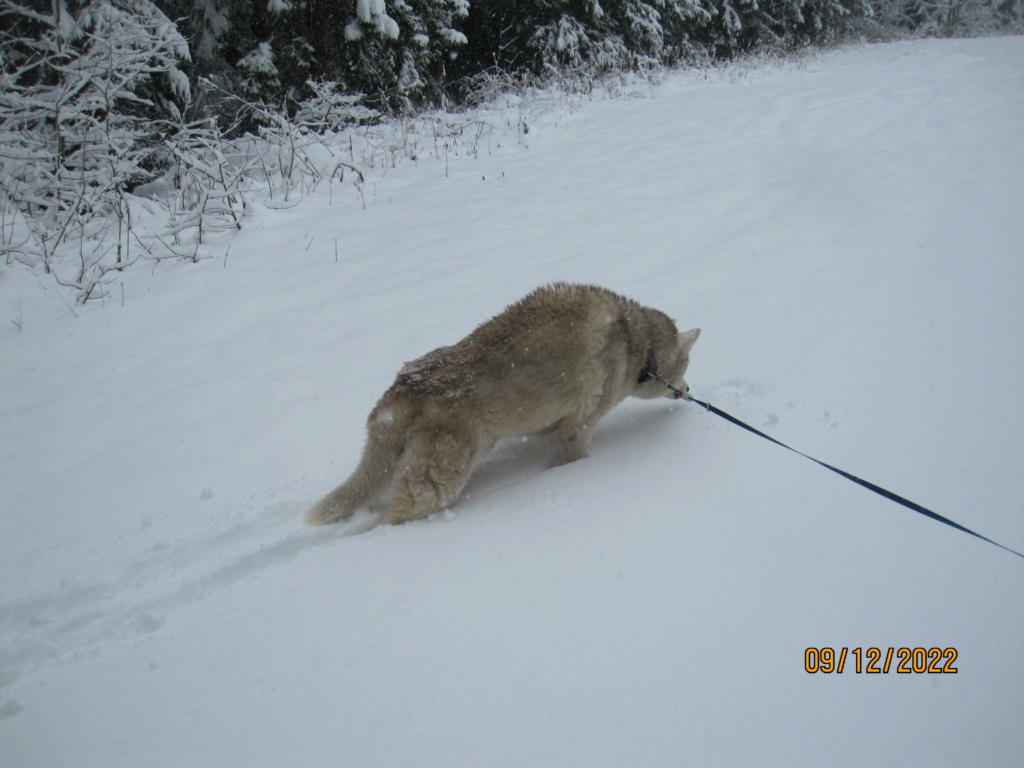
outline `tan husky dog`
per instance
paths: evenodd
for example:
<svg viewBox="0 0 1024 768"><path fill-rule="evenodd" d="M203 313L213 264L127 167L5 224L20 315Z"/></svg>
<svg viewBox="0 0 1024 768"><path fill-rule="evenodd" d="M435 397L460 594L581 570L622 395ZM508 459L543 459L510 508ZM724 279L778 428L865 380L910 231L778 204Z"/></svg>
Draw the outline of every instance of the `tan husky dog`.
<svg viewBox="0 0 1024 768"><path fill-rule="evenodd" d="M456 345L441 347L405 365L367 418L367 440L361 462L350 478L312 507L305 520L311 524L327 524L348 518L392 487L394 496L385 522L397 524L431 515L453 503L466 483L476 462L502 438L555 432L567 463L588 455L593 427L611 408L630 395L646 399L677 396L665 384L687 391L684 375L700 329L680 333L669 316L600 287L557 283L538 289L483 324Z"/></svg>

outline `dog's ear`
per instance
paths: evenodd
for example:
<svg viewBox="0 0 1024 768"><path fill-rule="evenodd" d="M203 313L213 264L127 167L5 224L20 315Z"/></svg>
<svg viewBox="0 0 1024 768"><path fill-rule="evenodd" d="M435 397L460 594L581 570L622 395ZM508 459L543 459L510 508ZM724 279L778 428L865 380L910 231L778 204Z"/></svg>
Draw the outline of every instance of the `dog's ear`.
<svg viewBox="0 0 1024 768"><path fill-rule="evenodd" d="M700 335L701 329L697 328L684 332L680 332L677 337L677 342L680 352L687 354L695 343Z"/></svg>

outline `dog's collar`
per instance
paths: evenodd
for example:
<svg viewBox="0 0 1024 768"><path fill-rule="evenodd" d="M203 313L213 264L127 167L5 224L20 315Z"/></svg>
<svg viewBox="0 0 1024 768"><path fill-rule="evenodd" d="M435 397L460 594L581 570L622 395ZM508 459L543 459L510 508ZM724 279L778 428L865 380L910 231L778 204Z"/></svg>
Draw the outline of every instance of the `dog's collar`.
<svg viewBox="0 0 1024 768"><path fill-rule="evenodd" d="M670 390L675 398L680 399L689 399L687 393L677 388L663 378L658 372L657 362L652 349L648 349L645 365L641 370L637 382L638 385L644 383L653 379L658 381Z"/></svg>
<svg viewBox="0 0 1024 768"><path fill-rule="evenodd" d="M653 351L650 347L647 351L645 366L642 368L636 383L641 384L651 380L658 376L658 366Z"/></svg>

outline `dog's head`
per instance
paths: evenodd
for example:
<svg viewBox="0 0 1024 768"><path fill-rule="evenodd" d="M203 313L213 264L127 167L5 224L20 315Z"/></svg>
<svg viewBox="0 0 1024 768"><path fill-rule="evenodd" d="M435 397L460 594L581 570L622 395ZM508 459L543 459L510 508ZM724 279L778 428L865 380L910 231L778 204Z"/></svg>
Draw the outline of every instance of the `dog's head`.
<svg viewBox="0 0 1024 768"><path fill-rule="evenodd" d="M677 398L677 394L667 387L666 383L683 393L687 393L689 389L684 377L689 364L690 351L701 333L699 328L683 332L677 330L674 321L661 313L657 313L659 316L651 329L651 341L646 361L632 394L637 397L648 399L660 397Z"/></svg>

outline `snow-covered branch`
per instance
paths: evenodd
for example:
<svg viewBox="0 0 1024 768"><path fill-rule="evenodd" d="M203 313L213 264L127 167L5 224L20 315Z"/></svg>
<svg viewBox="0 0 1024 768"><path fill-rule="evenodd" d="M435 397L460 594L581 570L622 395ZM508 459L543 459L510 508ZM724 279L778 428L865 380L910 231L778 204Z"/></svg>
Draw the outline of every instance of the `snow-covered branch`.
<svg viewBox="0 0 1024 768"><path fill-rule="evenodd" d="M96 240L123 208L122 195L152 174L154 146L179 114L175 99L183 104L189 97L188 80L177 66L189 58L188 46L176 27L150 0L92 0L72 14L62 0L55 1L53 14L42 14L10 0L3 0L0 12L14 21L0 51L0 135L6 139L0 150L0 178L5 216L9 210L18 227L0 228L0 249L10 252L16 245L20 259L43 265L49 271L61 272L57 278L80 287L84 296L91 296L106 272L123 264L123 249L103 246Z"/></svg>

